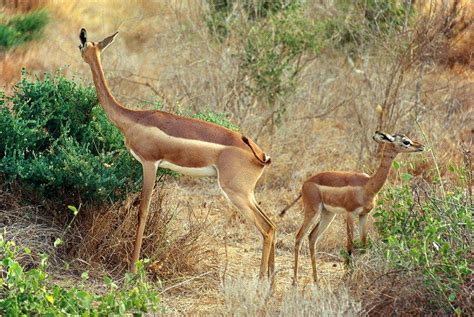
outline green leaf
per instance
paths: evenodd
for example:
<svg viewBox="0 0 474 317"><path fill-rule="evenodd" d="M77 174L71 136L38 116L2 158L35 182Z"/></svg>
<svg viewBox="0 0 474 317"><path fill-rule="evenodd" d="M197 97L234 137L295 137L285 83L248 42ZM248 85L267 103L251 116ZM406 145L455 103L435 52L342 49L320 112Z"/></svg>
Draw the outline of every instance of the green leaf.
<svg viewBox="0 0 474 317"><path fill-rule="evenodd" d="M89 309L91 308L92 298L91 294L85 291L78 291L77 294L76 294L82 305L84 309Z"/></svg>
<svg viewBox="0 0 474 317"><path fill-rule="evenodd" d="M126 312L126 308L124 303L122 302L120 302L119 305L119 312L120 314L124 314Z"/></svg>
<svg viewBox="0 0 474 317"><path fill-rule="evenodd" d="M448 170L451 172L455 172L456 170L455 166L451 163L452 164L448 164Z"/></svg>
<svg viewBox="0 0 474 317"><path fill-rule="evenodd" d="M81 279L83 280L87 280L89 277L88 271L84 271L81 275Z"/></svg>
<svg viewBox="0 0 474 317"><path fill-rule="evenodd" d="M448 299L450 302L454 302L456 299L456 295L457 297L456 293L451 293L448 298Z"/></svg>
<svg viewBox="0 0 474 317"><path fill-rule="evenodd" d="M411 181L410 180L414 177L411 174L407 173L402 173L401 175L401 179L405 182Z"/></svg>
<svg viewBox="0 0 474 317"><path fill-rule="evenodd" d="M394 160L392 164L392 165L395 170L399 170L400 168L400 164L399 162Z"/></svg>
<svg viewBox="0 0 474 317"><path fill-rule="evenodd" d="M46 293L45 297L48 302L52 304L54 304L54 299L53 295L47 294Z"/></svg>
<svg viewBox="0 0 474 317"><path fill-rule="evenodd" d="M78 211L76 207L71 205L68 205L67 208L72 211L74 216L76 216L78 213Z"/></svg>
<svg viewBox="0 0 474 317"><path fill-rule="evenodd" d="M57 247L63 244L63 242L60 238L56 238L56 240L55 240L53 245L55 246L53 247Z"/></svg>

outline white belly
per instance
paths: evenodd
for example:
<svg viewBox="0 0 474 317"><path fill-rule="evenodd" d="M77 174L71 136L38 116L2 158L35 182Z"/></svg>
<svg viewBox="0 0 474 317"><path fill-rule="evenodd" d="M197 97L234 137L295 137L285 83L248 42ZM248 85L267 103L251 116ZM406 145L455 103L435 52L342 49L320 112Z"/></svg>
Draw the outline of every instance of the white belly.
<svg viewBox="0 0 474 317"><path fill-rule="evenodd" d="M324 208L328 211L335 214L346 214L348 212L345 208L324 204Z"/></svg>
<svg viewBox="0 0 474 317"><path fill-rule="evenodd" d="M325 204L324 207L326 210L332 213L337 214L347 214L348 212L345 208L328 205ZM351 212L351 213L355 216L359 215L362 211L363 209L364 208L360 207Z"/></svg>
<svg viewBox="0 0 474 317"><path fill-rule="evenodd" d="M176 165L164 160L160 162L159 167L164 168L166 168L177 172L182 174L197 177L217 176L216 168L213 165L209 166L196 168L184 167L177 165Z"/></svg>

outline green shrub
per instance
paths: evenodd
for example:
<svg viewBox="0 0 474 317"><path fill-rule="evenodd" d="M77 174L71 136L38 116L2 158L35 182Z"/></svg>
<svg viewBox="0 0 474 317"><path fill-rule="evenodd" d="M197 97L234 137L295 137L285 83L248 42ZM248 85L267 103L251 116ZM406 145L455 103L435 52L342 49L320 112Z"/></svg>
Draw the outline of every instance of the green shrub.
<svg viewBox="0 0 474 317"><path fill-rule="evenodd" d="M227 37L234 25L234 22L240 18L239 16L243 11L245 14L245 18L249 21L254 21L265 18L269 16L296 6L301 6L302 0L218 0L208 0L209 7L210 11L206 19L207 26L212 34L221 39ZM238 8L238 12L236 15L235 9Z"/></svg>
<svg viewBox="0 0 474 317"><path fill-rule="evenodd" d="M364 18L371 29L378 32L387 32L394 29L398 29L403 26L408 9L401 2L394 0L359 0L355 2L357 6L364 10Z"/></svg>
<svg viewBox="0 0 474 317"><path fill-rule="evenodd" d="M44 9L23 14L17 15L9 19L4 18L0 20L0 48L8 49L39 38L42 34L43 30L48 23L49 19L47 12Z"/></svg>
<svg viewBox="0 0 474 317"><path fill-rule="evenodd" d="M315 22L306 17L299 7L292 7L268 17L264 20L253 23L246 35L241 66L242 70L254 81L250 88L253 94L266 99L270 105L273 105L276 99L294 90L297 77L302 68L301 57L306 52L318 53L323 44L324 23Z"/></svg>
<svg viewBox="0 0 474 317"><path fill-rule="evenodd" d="M404 185L386 190L380 200L380 206L374 215L376 219L376 224L385 252L385 257L392 266L398 269L413 271L419 271L423 274L426 287L431 291L435 306L446 308L450 307L454 310L461 310L456 305L458 295L464 288L463 283L474 273L472 265L474 261L472 250L472 208L462 189L454 187L444 195L440 186L431 188Z"/></svg>
<svg viewBox="0 0 474 317"><path fill-rule="evenodd" d="M364 0L348 1L342 0L337 2L338 14L327 20L329 26L327 30L326 37L331 40L333 46L340 48L349 45L360 46L370 44L375 40L386 35L390 37L393 32L399 32L405 24L409 22L414 12L412 6L407 6L400 1L392 0Z"/></svg>
<svg viewBox="0 0 474 317"><path fill-rule="evenodd" d="M47 257L43 255L39 266L27 270L18 262L17 258L21 252L30 253L29 249L20 250L13 241L6 241L0 233L0 273L0 312L3 316L38 315L47 315L51 316L62 315L101 316L131 314L137 314L158 311L160 302L158 293L146 280L144 268L141 262L137 265L138 275L127 274L123 283L120 287L107 276L104 280L104 284L100 288L106 290L101 294L92 293L85 283L89 276L86 272L82 274L82 281L76 286L67 287L54 284L53 277L47 273Z"/></svg>
<svg viewBox="0 0 474 317"><path fill-rule="evenodd" d="M194 118L213 123L224 127L236 132L240 132L240 128L236 125L227 119L225 114L212 111L213 110L205 110L194 114L186 112L182 113L178 113L178 114L191 117Z"/></svg>
<svg viewBox="0 0 474 317"><path fill-rule="evenodd" d="M286 109L283 98L294 93L299 76L308 59L319 53L320 49L325 46L329 25L327 20L321 19L316 20L306 14L305 9L305 1L297 0L283 0L273 1L261 0L255 1L209 0L210 10L207 18L210 31L220 39L229 38L237 41L229 41L229 44L237 44L235 56L240 60L240 74L241 82L246 93L271 110L277 119Z"/></svg>
<svg viewBox="0 0 474 317"><path fill-rule="evenodd" d="M115 199L122 196L128 190L133 191L139 188L141 173L141 167L127 152L123 144L123 138L118 130L110 124L104 112L97 102L95 91L92 87L86 87L60 76L45 75L43 80L28 80L25 74L17 85L12 97L3 96L0 103L0 173L4 174L8 182L20 181L23 186L47 198L67 199L72 205L79 196L84 200L96 200Z"/></svg>
<svg viewBox="0 0 474 317"><path fill-rule="evenodd" d="M24 73L12 96L8 97L0 93L0 174L4 175L7 183L20 182L23 188L48 199L54 199L62 203L76 205L80 202L114 200L121 198L128 192L140 190L142 173L140 164L128 153L119 130L111 124L101 106L98 104L94 88L83 86L58 74L54 76L46 74L42 80L30 80ZM237 130L237 127L225 119L224 115L209 111L199 113L192 116ZM168 170L160 170L159 173L169 173Z"/></svg>

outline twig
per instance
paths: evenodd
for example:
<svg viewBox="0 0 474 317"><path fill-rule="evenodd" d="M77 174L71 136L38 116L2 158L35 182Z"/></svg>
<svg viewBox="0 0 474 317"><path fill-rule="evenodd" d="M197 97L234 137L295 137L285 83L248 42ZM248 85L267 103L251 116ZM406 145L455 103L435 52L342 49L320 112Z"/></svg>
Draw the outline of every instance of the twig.
<svg viewBox="0 0 474 317"><path fill-rule="evenodd" d="M360 96L361 92L359 92L359 93L357 96L348 98L343 100L343 101L334 106L327 109L321 113L319 114L308 116L307 116L296 118L287 121L295 121L311 119L315 119L323 117L327 115L336 109L346 104L347 102Z"/></svg>
<svg viewBox="0 0 474 317"><path fill-rule="evenodd" d="M204 273L203 273L197 276L195 276L189 279L183 281L179 283L173 285L164 289L164 290L160 292L160 295L172 289L180 286L187 283L199 278L210 274L214 271L209 271Z"/></svg>
<svg viewBox="0 0 474 317"><path fill-rule="evenodd" d="M401 270L396 270L387 272L382 274L377 277L371 282L367 288L371 287L375 282L384 277L389 275L396 274L409 271L411 270L407 269L399 269Z"/></svg>
<svg viewBox="0 0 474 317"><path fill-rule="evenodd" d="M222 277L222 283L225 288L226 272L227 274L228 264L228 244L227 237L228 239L227 232L227 228L225 228L224 230L225 232L224 239L224 243L225 249L224 247L225 253L225 258L224 269ZM230 218L226 226L227 227L230 222Z"/></svg>

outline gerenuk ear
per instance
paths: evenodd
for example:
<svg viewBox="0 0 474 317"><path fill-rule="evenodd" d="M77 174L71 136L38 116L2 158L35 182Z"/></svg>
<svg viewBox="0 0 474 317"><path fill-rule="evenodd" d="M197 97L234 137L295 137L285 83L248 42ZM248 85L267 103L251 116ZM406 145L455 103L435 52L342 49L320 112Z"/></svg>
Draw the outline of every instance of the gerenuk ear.
<svg viewBox="0 0 474 317"><path fill-rule="evenodd" d="M79 38L80 38L81 43L82 47L87 41L87 32L83 27L80 32Z"/></svg>
<svg viewBox="0 0 474 317"><path fill-rule="evenodd" d="M114 40L118 33L119 32L117 32L112 35L104 39L98 43L98 48L99 46L100 51L102 51L111 44Z"/></svg>
<svg viewBox="0 0 474 317"><path fill-rule="evenodd" d="M386 143L390 143L394 141L394 137L389 134L383 133L385 132L376 131L373 137L373 138L375 141L380 143L384 142Z"/></svg>

